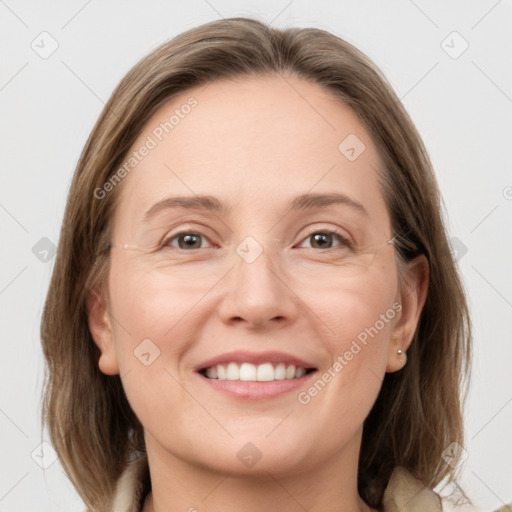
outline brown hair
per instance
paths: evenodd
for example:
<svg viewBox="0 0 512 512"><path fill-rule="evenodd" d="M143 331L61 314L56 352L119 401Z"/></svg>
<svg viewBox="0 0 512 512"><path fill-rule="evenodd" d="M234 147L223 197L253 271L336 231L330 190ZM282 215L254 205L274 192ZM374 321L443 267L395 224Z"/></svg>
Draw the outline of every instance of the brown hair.
<svg viewBox="0 0 512 512"><path fill-rule="evenodd" d="M99 201L94 194L118 171L128 151L152 115L170 99L189 88L220 79L289 72L320 85L350 106L371 134L385 166L380 178L394 233L402 234L398 250L402 263L423 252L429 261L429 292L403 370L386 375L379 395L365 423L359 463L359 494L370 506L379 507L391 472L396 465L404 466L431 489L443 480L456 481L455 471L442 457L443 450L453 441L463 445L462 404L470 360L470 326L468 309L460 277L449 247L442 217L440 195L429 158L417 130L384 76L366 56L343 40L323 30L311 28L274 29L258 21L245 18L232 18L202 25L166 42L140 61L123 78L105 106L81 154L69 192L57 254L42 319L41 334L47 368L42 419L48 424L52 442L70 479L89 508L98 512L108 509L118 477L131 457L144 449L143 428L128 404L119 376L102 375L98 367L99 352L88 329L86 302L93 285L103 281L108 269L108 253L101 252L108 242L108 233L119 193L118 187Z"/></svg>

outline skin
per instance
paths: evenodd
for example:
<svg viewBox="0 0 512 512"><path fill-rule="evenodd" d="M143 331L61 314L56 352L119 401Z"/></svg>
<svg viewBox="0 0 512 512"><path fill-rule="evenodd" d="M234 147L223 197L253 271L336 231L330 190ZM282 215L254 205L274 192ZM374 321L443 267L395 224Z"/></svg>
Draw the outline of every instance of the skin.
<svg viewBox="0 0 512 512"><path fill-rule="evenodd" d="M138 250L112 249L107 296L92 294L89 303L89 326L101 353L99 367L106 375L120 374L128 400L144 427L153 490L146 500L143 511L205 511L371 511L357 493L357 468L363 422L377 397L385 373L401 370L425 300L428 278L426 262L422 256L408 266L406 281L399 282L394 247L382 245L391 238L390 220L378 180L380 157L366 129L350 109L318 85L294 76L267 76L215 83L186 91L159 109L131 149L139 148L155 128L193 95L199 103L123 180L111 234L114 244L133 244L145 248L182 228L205 235L197 252L153 254ZM402 308L307 405L299 403L296 391L266 400L248 402L215 392L192 371L195 365L214 356L239 349L283 351L314 363L320 375L332 366L337 357L344 354L362 331L376 322L396 302ZM336 228L362 246L381 247L369 267L352 276L321 248L314 247L310 234ZM212 195L232 206L228 215L177 209L164 211L146 226L141 219L151 206L168 196ZM364 205L366 215L344 205L286 214L286 203L293 197L307 193L342 193ZM355 134L367 147L355 161L349 161L337 148L349 134ZM253 236L264 252L249 264L234 251L246 236ZM146 367L133 352L147 338L160 349L159 357ZM236 453L249 441L263 454L252 468L242 464Z"/></svg>

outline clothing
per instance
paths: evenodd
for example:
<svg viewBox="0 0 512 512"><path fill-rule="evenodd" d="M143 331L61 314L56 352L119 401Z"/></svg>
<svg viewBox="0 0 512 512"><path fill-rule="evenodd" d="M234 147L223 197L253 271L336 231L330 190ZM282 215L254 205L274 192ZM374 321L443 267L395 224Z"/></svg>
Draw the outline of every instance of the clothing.
<svg viewBox="0 0 512 512"><path fill-rule="evenodd" d="M433 491L427 488L409 472L403 467L397 466L394 469L383 496L383 504L384 512L442 512L442 505L440 497Z"/></svg>
<svg viewBox="0 0 512 512"><path fill-rule="evenodd" d="M421 482L416 479L404 467L395 467L383 497L384 512L442 512L442 505L439 496L431 490L427 489ZM142 476L146 469L147 459L143 457L130 464L119 478L111 512L141 512L142 506L143 480Z"/></svg>

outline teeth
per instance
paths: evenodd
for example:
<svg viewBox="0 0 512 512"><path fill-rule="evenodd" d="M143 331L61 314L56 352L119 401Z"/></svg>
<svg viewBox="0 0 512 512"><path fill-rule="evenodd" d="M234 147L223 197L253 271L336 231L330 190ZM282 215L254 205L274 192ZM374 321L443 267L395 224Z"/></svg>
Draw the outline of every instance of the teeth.
<svg viewBox="0 0 512 512"><path fill-rule="evenodd" d="M277 380L284 380L286 377L286 365L283 363L279 363L274 369L274 379Z"/></svg>
<svg viewBox="0 0 512 512"><path fill-rule="evenodd" d="M292 365L286 365L283 363L279 363L274 366L272 363L265 363L258 365L245 362L241 364L231 362L226 365L218 365L208 368L205 373L207 378L220 380L251 381L256 381L263 382L299 378L305 375L307 371L305 368Z"/></svg>
<svg viewBox="0 0 512 512"><path fill-rule="evenodd" d="M296 377L298 378L304 376L306 374L306 370L303 368L297 368L296 373Z"/></svg>
<svg viewBox="0 0 512 512"><path fill-rule="evenodd" d="M240 380L240 372L238 366L234 363L229 363L227 367L226 374L226 379L229 380Z"/></svg>
<svg viewBox="0 0 512 512"><path fill-rule="evenodd" d="M239 372L239 380L246 381L257 381L257 370L255 366L251 364L247 363L243 363L240 367ZM233 365L237 368L237 366L234 362L230 364Z"/></svg>
<svg viewBox="0 0 512 512"><path fill-rule="evenodd" d="M215 379L218 377L218 373L217 366L213 366L215 367L208 368L206 371L206 376L209 378Z"/></svg>

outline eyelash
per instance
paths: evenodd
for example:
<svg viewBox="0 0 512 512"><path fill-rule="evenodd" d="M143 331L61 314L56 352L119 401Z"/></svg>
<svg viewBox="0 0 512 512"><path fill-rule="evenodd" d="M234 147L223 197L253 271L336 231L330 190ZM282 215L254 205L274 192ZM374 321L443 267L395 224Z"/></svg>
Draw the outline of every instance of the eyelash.
<svg viewBox="0 0 512 512"><path fill-rule="evenodd" d="M210 239L202 233L190 230L192 231L182 231L165 238L161 245L160 249L175 249L184 252L192 252L198 250L197 248L195 249L186 250L175 247L170 246L171 241L181 236L193 234L204 238L208 240ZM345 235L339 231L332 229L327 229L325 230L317 230L312 232L302 240L301 244L302 243L316 234L333 235L338 238L341 243L339 244L349 249L352 249L352 245ZM324 252L336 249L336 246L321 250Z"/></svg>

